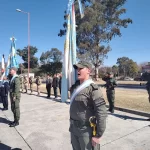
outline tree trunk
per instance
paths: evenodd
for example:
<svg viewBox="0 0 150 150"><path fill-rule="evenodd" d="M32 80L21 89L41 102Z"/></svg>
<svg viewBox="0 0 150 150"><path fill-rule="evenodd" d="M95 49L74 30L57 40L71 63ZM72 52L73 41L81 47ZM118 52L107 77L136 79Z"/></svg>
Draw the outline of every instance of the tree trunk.
<svg viewBox="0 0 150 150"><path fill-rule="evenodd" d="M98 78L98 67L95 66L95 79L97 82Z"/></svg>

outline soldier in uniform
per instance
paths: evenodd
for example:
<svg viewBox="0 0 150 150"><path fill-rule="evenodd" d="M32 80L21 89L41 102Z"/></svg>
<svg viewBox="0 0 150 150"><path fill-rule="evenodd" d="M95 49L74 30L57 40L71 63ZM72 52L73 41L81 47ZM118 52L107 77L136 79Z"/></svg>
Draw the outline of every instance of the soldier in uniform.
<svg viewBox="0 0 150 150"><path fill-rule="evenodd" d="M62 78L62 74L60 72L59 77L59 85L60 97L61 95L61 88Z"/></svg>
<svg viewBox="0 0 150 150"><path fill-rule="evenodd" d="M115 93L115 88L117 85L116 81L113 77L113 73L111 72L109 72L109 74L108 72L104 78L101 79L107 83L103 86L106 87L107 98L109 103L109 107L108 111L111 111L109 112L114 113L114 107Z"/></svg>
<svg viewBox="0 0 150 150"><path fill-rule="evenodd" d="M90 74L92 67L90 63L83 61L82 61L77 64L74 65L74 68L77 69L78 77L78 81L71 87L71 91L70 112L70 127L69 131L71 132L71 142L73 149L74 150L99 150L100 148L100 140L105 130L106 126L106 116L107 118L106 104L101 91L97 85L90 79ZM94 116L96 118L96 122L95 125L97 129L95 135L93 133L93 129L90 125L89 119Z"/></svg>
<svg viewBox="0 0 150 150"><path fill-rule="evenodd" d="M24 85L25 93L27 93L28 83L28 81L27 76L24 76L24 82L23 80Z"/></svg>
<svg viewBox="0 0 150 150"><path fill-rule="evenodd" d="M146 87L148 94L148 99L150 104L150 78L148 76L148 82L146 83ZM146 120L149 121L150 121L150 117L149 119Z"/></svg>
<svg viewBox="0 0 150 150"><path fill-rule="evenodd" d="M56 73L53 78L53 83L52 84L54 92L54 95L57 100L58 95L58 91L59 83L59 79Z"/></svg>
<svg viewBox="0 0 150 150"><path fill-rule="evenodd" d="M22 93L23 91L23 76L20 76L20 87Z"/></svg>
<svg viewBox="0 0 150 150"><path fill-rule="evenodd" d="M148 82L146 83L146 87L148 94L148 99L150 104L150 79L148 79Z"/></svg>
<svg viewBox="0 0 150 150"><path fill-rule="evenodd" d="M47 98L50 98L51 94L51 89L53 80L51 76L49 74L47 75L46 84L47 94Z"/></svg>
<svg viewBox="0 0 150 150"><path fill-rule="evenodd" d="M4 106L3 110L8 110L8 94L9 88L9 84L7 80L7 77L4 77L3 79L3 83L0 88L2 90L0 90L2 102L3 104L3 108Z"/></svg>
<svg viewBox="0 0 150 150"><path fill-rule="evenodd" d="M14 127L18 125L19 125L20 115L20 105L19 107L20 103L21 94L20 91L20 81L18 75L16 74L17 70L17 68L13 67L12 67L10 71L10 72L12 76L12 78L10 82L10 97L11 105L11 109L14 115L14 121L10 123L10 127Z"/></svg>
<svg viewBox="0 0 150 150"><path fill-rule="evenodd" d="M40 76L37 76L36 82L37 86L37 90L38 94L36 95L40 96L40 87L41 83Z"/></svg>
<svg viewBox="0 0 150 150"><path fill-rule="evenodd" d="M30 88L31 92L30 94L32 94L33 90L33 79L32 75L29 79Z"/></svg>

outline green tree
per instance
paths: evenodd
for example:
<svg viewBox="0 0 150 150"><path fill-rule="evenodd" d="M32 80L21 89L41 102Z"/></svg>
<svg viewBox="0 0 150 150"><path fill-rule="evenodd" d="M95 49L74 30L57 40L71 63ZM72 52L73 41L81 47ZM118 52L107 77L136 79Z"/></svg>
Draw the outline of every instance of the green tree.
<svg viewBox="0 0 150 150"><path fill-rule="evenodd" d="M139 69L137 64L138 63L134 62L131 58L128 63L128 75L132 77L135 77L138 73Z"/></svg>
<svg viewBox="0 0 150 150"><path fill-rule="evenodd" d="M129 57L122 57L117 59L118 69L119 67L119 72L121 75L128 76L132 76L132 77L136 75L138 72L138 67L137 63L133 61L134 60L127 58Z"/></svg>
<svg viewBox="0 0 150 150"><path fill-rule="evenodd" d="M30 46L30 68L34 68L38 67L38 58L34 56L36 54L38 50L36 47L32 46ZM23 62L24 60L23 66L24 64L25 68L28 68L28 47L24 47L24 49L17 49L17 53L21 58L22 56Z"/></svg>
<svg viewBox="0 0 150 150"><path fill-rule="evenodd" d="M60 73L62 69L62 61L61 63L62 59L62 52L56 48L52 48L52 49L42 53L40 57L40 61L42 65L41 64L40 70L41 72L46 73L51 73L49 74L54 75L56 73Z"/></svg>
<svg viewBox="0 0 150 150"><path fill-rule="evenodd" d="M18 72L16 73L21 74L25 72L24 67L24 66L21 62L19 65Z"/></svg>
<svg viewBox="0 0 150 150"><path fill-rule="evenodd" d="M112 71L114 74L114 76L117 76L119 74L118 70L118 66L117 65L113 65L112 67Z"/></svg>
<svg viewBox="0 0 150 150"><path fill-rule="evenodd" d="M76 14L77 34L77 42L78 50L77 48L78 55L85 55L86 53L87 59L92 62L95 67L95 70L99 69L98 68L102 63L105 57L106 59L107 57L107 53L111 50L108 44L112 39L113 37L117 36L121 36L121 32L120 30L122 27L127 28L129 23L132 23L132 20L129 18L125 18L121 17L121 15L126 13L126 9L122 7L125 4L126 0L82 0L82 3L84 8L84 12L85 16L81 20L79 12L78 5L76 5ZM60 32L57 36L62 36L65 34L67 25L66 22L63 25L65 29L64 30L60 30ZM66 19L66 11L65 14L64 18Z"/></svg>
<svg viewBox="0 0 150 150"><path fill-rule="evenodd" d="M40 73L44 73L45 74L49 73L49 74L53 75L57 73L60 73L62 70L62 62L50 62L50 63L43 65L40 66Z"/></svg>
<svg viewBox="0 0 150 150"><path fill-rule="evenodd" d="M52 48L50 52L51 60L54 62L61 62L62 58L62 52L56 48Z"/></svg>
<svg viewBox="0 0 150 150"><path fill-rule="evenodd" d="M40 57L41 64L45 65L46 64L50 63L51 62L61 62L62 58L62 52L56 48L52 48L52 49L45 52L42 52L42 53Z"/></svg>

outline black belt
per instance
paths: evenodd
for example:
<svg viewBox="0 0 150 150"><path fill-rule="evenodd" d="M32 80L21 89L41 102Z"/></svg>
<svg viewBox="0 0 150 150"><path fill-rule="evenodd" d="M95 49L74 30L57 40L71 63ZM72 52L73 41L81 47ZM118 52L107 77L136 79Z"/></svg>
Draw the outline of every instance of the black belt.
<svg viewBox="0 0 150 150"><path fill-rule="evenodd" d="M76 126L77 127L90 126L90 123L86 121L82 121L74 120L70 118L70 124L72 124Z"/></svg>

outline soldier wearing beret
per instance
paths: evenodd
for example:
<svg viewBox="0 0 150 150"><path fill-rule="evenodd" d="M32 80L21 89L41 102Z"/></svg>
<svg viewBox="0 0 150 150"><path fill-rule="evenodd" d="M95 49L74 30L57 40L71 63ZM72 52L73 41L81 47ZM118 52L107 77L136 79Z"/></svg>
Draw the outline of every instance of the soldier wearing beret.
<svg viewBox="0 0 150 150"><path fill-rule="evenodd" d="M69 131L71 132L71 142L73 149L74 150L99 150L100 148L100 140L105 130L106 126L106 121L107 113L104 99L101 91L97 85L90 79L90 74L92 67L93 66L89 63L84 61L79 62L79 63L74 65L74 67L77 71L78 75L78 80L71 88L70 113L70 127ZM93 129L91 126L90 122L90 118L94 118L96 119L95 123L96 131L94 135L93 133Z"/></svg>
<svg viewBox="0 0 150 150"><path fill-rule="evenodd" d="M17 74L16 75L17 69L18 68L13 67L10 69L10 73L12 76L12 78L10 82L10 97L11 105L11 109L14 115L14 121L10 123L10 127L14 127L18 125L19 125L20 115L20 100L21 96L20 89L20 80Z"/></svg>
<svg viewBox="0 0 150 150"><path fill-rule="evenodd" d="M108 110L112 113L114 113L114 107L115 93L115 88L117 85L115 78L113 78L113 73L112 72L108 72L104 78L101 79L107 83L103 86L106 87L107 98L109 103L109 109Z"/></svg>

